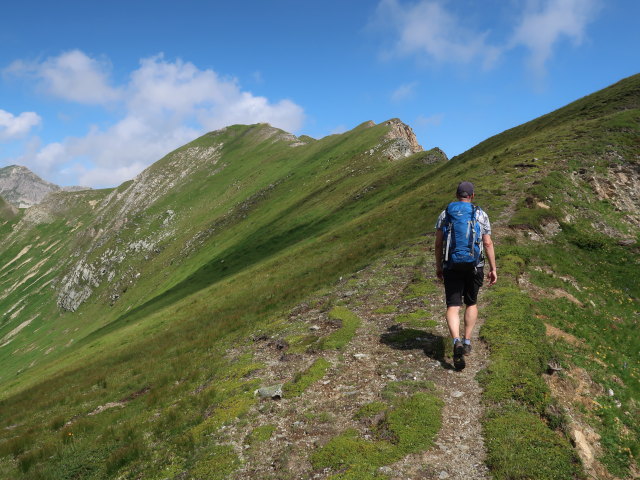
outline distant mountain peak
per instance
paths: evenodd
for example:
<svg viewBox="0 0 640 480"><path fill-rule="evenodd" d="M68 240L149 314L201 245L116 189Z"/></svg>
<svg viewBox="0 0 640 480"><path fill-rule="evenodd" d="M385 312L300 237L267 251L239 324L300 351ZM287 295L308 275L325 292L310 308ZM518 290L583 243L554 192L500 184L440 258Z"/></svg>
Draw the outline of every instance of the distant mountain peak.
<svg viewBox="0 0 640 480"><path fill-rule="evenodd" d="M42 202L47 195L53 192L63 191L74 191L88 189L88 187L61 187L45 180L34 173L27 167L19 165L11 165L0 169L0 195L9 203L20 208L27 208Z"/></svg>

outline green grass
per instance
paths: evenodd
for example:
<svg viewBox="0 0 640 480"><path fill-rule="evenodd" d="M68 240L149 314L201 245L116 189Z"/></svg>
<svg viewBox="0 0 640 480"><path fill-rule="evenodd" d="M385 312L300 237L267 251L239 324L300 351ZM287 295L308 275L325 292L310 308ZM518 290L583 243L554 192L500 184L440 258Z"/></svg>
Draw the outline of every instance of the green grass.
<svg viewBox="0 0 640 480"><path fill-rule="evenodd" d="M435 283L433 279L425 279L419 276L416 278L414 278L407 288L407 292L404 296L405 299L411 299L422 298L426 297L431 294L439 293L439 290Z"/></svg>
<svg viewBox="0 0 640 480"><path fill-rule="evenodd" d="M393 305L385 305L381 307L375 310L374 309L374 313L381 314L387 314L394 313L397 311L397 307Z"/></svg>
<svg viewBox="0 0 640 480"><path fill-rule="evenodd" d="M119 212L140 185L129 181L116 189L57 194L47 222L27 226L23 211L0 218L1 301L0 346L0 478L24 479L174 477L227 475L239 465L225 445L221 427L241 420L254 405L253 391L260 383L261 366L249 358L229 360L224 353L239 348L257 332L280 328L289 308L320 291L331 292L336 282L432 229L433 221L463 177L476 183L477 203L495 219L508 212L514 199L534 200L515 205L515 216L504 221L538 227L547 217L535 205L543 201L563 229L556 237L533 247L519 245L515 235L499 253L500 285L493 297L495 323L484 331L496 360L483 379L491 406L514 414L535 440L542 437L534 418L557 424L548 407L554 405L539 377L546 358L552 354L568 366L584 367L599 384L616 392L614 399L598 398L603 410L584 414L602 437L605 467L622 478L637 457L638 417L638 338L627 333L638 329L637 234L611 202L596 200L588 175L603 175L612 167L637 164L638 75L546 116L492 138L448 162L424 165L429 152L394 161L364 153L382 142L387 126L363 127L293 148L284 142L264 140L264 126L236 126L200 138L154 164L148 172L157 179L172 179L183 167L175 163L192 148L224 144L218 164L207 161L190 164L191 172L171 187L153 189L160 194L155 202L122 218ZM82 259L100 280L97 286L85 279L79 283L92 289L91 297L74 312L63 312L56 306L58 282ZM584 304L582 308L562 299L527 300L514 281L532 266L549 267L560 276L573 278L581 290L556 277L532 276L534 282L568 290ZM347 348L360 320L341 306L332 313L342 327L318 342L330 350ZM561 344L550 345L541 336L541 318L584 340L596 357ZM419 348L428 332L413 327L382 338L398 348ZM416 277L405 294L413 299L434 296L435 283ZM316 364L287 387L302 393L310 379L321 378L329 365ZM302 355L316 345L315 339L293 328L292 350ZM636 245L620 246L616 237L601 234L592 225L605 225L636 240ZM127 405L88 416L103 404L122 401ZM567 458L564 439L552 449L560 459ZM521 346L526 358L510 359L514 345ZM389 285L389 276L369 280L373 285ZM533 462L539 461L533 440L528 448ZM355 435L349 441L359 446L363 439ZM502 465L495 449L492 465Z"/></svg>
<svg viewBox="0 0 640 480"><path fill-rule="evenodd" d="M526 479L533 478L544 480L572 479L581 477L581 467L577 458L566 439L552 430L537 416L524 409L514 406L510 408L491 409L487 415L484 432L488 454L487 463L491 470L493 477L497 479Z"/></svg>
<svg viewBox="0 0 640 480"><path fill-rule="evenodd" d="M380 467L392 463L409 454L426 450L432 445L433 439L440 428L443 402L429 391L421 391L426 385L404 382L392 386L388 389L394 391L395 395L388 405L378 402L362 406L355 418L366 418L384 412L384 417L371 429L374 439L365 440L357 429L349 429L330 440L322 447L314 452L310 459L315 470L328 468L337 474L330 478L340 479L353 478L386 478L377 472Z"/></svg>
<svg viewBox="0 0 640 480"><path fill-rule="evenodd" d="M486 313L486 321L480 333L490 348L489 366L479 374L479 380L484 389L483 396L485 404L484 433L488 455L487 462L495 478L504 479L518 478L571 479L581 474L581 468L569 441L563 433L552 430L548 425L557 420L553 413L550 391L542 376L546 369L551 350L546 338L545 329L541 320L532 314L532 300L516 286L516 279L524 272L525 260L513 254L501 257L501 286L494 287L485 297L489 303Z"/></svg>
<svg viewBox="0 0 640 480"><path fill-rule="evenodd" d="M437 323L426 310L420 309L416 311L411 313L396 315L396 321L407 325L414 328L430 328L435 327Z"/></svg>
<svg viewBox="0 0 640 480"><path fill-rule="evenodd" d="M536 303L533 312L536 316L583 341L582 345L573 345L559 340L554 343L554 356L567 368L583 367L590 375L593 381L602 386L604 391L613 390L614 398L604 394L595 398L600 408L583 412L584 416L601 437L603 456L600 460L611 473L623 478L628 475L631 463L640 453L637 443L633 439L640 435L640 424L637 419L638 408L633 398L640 396L640 363L635 353L640 347L638 339L627 334L637 328L637 315L640 293L638 282L631 281L638 260L632 249L622 247L610 239L594 250L593 245L574 241L576 232L570 229L560 240L565 242L537 250L532 261L551 270L555 275L539 272L531 275L532 281L543 288L556 288L568 292L581 302L582 307L564 298L546 298ZM599 272L597 278L593 276L593 271Z"/></svg>
<svg viewBox="0 0 640 480"><path fill-rule="evenodd" d="M223 445L218 446L216 445L208 450L196 464L195 466L190 469L191 478L198 480L223 480L229 478L229 475L240 466L240 461L238 457L231 446Z"/></svg>

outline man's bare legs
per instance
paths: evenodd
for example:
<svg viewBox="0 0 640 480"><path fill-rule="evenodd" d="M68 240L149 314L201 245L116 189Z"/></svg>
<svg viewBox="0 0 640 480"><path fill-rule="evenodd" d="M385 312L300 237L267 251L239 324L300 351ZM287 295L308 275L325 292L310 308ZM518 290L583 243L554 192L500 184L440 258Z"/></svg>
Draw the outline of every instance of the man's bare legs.
<svg viewBox="0 0 640 480"><path fill-rule="evenodd" d="M460 306L451 306L447 307L446 318L450 333L452 339L460 338L459 331L460 321L459 314Z"/></svg>
<svg viewBox="0 0 640 480"><path fill-rule="evenodd" d="M466 307L464 315L465 331L465 340L471 340L472 333L476 323L478 315L478 310L477 305L471 305Z"/></svg>
<svg viewBox="0 0 640 480"><path fill-rule="evenodd" d="M459 312L461 307L457 306L451 306L447 308L446 315L447 322L452 339L460 338L460 323ZM469 306L466 306L464 314L465 339L470 339L477 320L478 312L477 305L473 305Z"/></svg>

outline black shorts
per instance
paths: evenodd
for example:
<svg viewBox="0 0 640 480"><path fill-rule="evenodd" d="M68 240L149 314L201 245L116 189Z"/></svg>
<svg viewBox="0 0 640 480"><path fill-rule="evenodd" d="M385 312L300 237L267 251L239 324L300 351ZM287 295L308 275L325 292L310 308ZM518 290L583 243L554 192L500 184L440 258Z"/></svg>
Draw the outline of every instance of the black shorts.
<svg viewBox="0 0 640 480"><path fill-rule="evenodd" d="M444 279L446 302L447 307L454 306L462 306L462 301L464 298L464 304L468 306L477 304L477 297L479 290L483 283L484 276L482 267L478 267L467 271L458 271L445 269L443 273Z"/></svg>

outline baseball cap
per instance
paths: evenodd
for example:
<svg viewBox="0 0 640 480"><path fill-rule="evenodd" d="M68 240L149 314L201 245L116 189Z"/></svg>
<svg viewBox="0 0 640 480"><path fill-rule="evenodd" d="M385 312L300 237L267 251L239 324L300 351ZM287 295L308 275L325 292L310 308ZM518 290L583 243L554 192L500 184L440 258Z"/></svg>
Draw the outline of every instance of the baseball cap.
<svg viewBox="0 0 640 480"><path fill-rule="evenodd" d="M474 188L473 184L469 182L463 181L458 185L456 195L459 197L471 197L474 193Z"/></svg>

